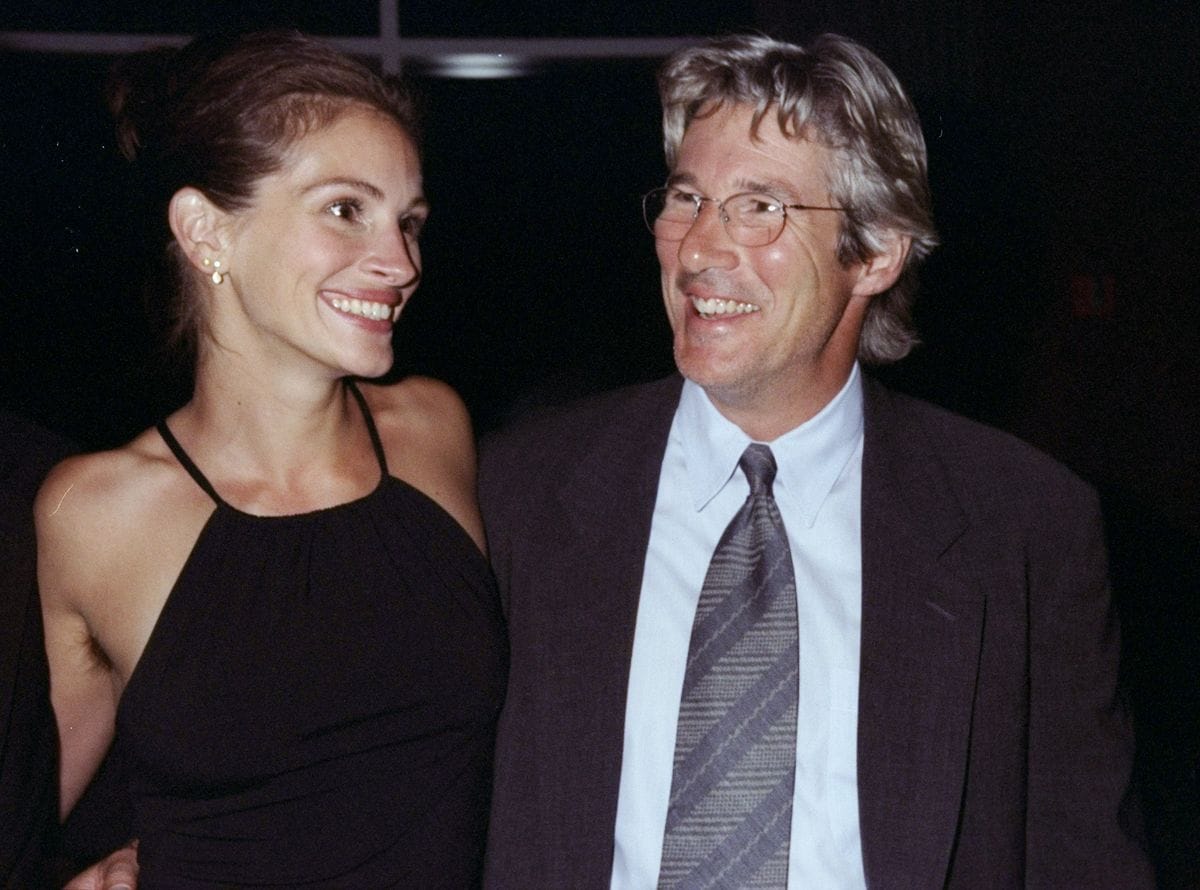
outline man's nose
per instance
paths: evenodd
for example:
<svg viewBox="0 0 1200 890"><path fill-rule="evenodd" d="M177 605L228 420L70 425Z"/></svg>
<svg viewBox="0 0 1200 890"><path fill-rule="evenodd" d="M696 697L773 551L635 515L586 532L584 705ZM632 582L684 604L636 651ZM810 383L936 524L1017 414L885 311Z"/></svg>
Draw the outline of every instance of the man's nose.
<svg viewBox="0 0 1200 890"><path fill-rule="evenodd" d="M686 234L679 244L679 259L684 269L691 272L697 272L709 268L730 268L737 263L736 246L729 236L724 223L724 210L713 201L705 201L700 206L697 214Z"/></svg>

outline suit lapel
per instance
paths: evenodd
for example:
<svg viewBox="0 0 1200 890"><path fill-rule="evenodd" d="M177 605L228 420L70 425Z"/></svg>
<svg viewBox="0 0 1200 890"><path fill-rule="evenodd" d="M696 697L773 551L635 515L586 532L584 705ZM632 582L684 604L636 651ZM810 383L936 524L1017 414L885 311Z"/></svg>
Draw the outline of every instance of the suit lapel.
<svg viewBox="0 0 1200 890"><path fill-rule="evenodd" d="M601 432L582 455L574 471L564 478L559 495L560 528L546 547L547 563L561 567L562 577L555 580L569 594L556 599L564 613L550 616L560 648L556 694L568 700L561 710L580 723L573 727L583 759L571 781L577 792L574 805L589 811L580 823L590 828L577 838L579 858L599 862L597 873L609 874L623 747L625 709L636 615L662 459L682 380L678 377L635 390L619 422Z"/></svg>
<svg viewBox="0 0 1200 890"><path fill-rule="evenodd" d="M859 713L858 779L863 856L868 885L943 886L949 863L963 794L985 603L957 546L967 528L967 519L925 431L880 385L867 381L862 507L863 569L862 644Z"/></svg>
<svg viewBox="0 0 1200 890"><path fill-rule="evenodd" d="M630 646L663 455L681 384L680 378L671 378L635 391L622 422L605 430L582 455L573 473L565 479L558 499L566 530L560 561L586 575L580 577L580 590L608 591L606 596L581 605L588 609L597 609L606 620L597 629L612 631ZM627 651L622 658L624 665L623 687L629 668Z"/></svg>
<svg viewBox="0 0 1200 890"><path fill-rule="evenodd" d="M40 630L40 625L30 613L39 607L33 592L35 571L32 522L23 521L30 508L24 503L14 503L5 496L2 501L0 521L0 583L0 645L0 724L6 731L17 681L28 682L29 678L21 676L18 671L21 659L27 656L30 644L26 637L34 630ZM4 765L3 749L4 737L0 734L0 766ZM40 634L33 644L35 652L42 647Z"/></svg>

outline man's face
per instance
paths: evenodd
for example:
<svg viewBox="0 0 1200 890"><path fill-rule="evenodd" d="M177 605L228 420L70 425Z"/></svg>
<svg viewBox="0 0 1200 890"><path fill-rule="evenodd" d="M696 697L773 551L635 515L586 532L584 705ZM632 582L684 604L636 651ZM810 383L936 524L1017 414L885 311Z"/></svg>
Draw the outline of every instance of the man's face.
<svg viewBox="0 0 1200 890"><path fill-rule="evenodd" d="M863 284L865 264L842 267L835 254L843 213L791 209L780 237L766 246L746 247L731 241L714 203L708 201L681 242L656 241L665 306L672 329L675 360L682 374L702 386L719 410L752 435L766 439L764 421L783 432L815 414L843 385L853 363L864 311L874 290ZM725 105L712 115L694 120L686 130L669 185L720 201L739 192L763 192L789 204L832 207L828 184L833 155L827 147L805 139L789 139L779 130L773 110L765 116L754 139L750 132L753 109L746 105Z"/></svg>

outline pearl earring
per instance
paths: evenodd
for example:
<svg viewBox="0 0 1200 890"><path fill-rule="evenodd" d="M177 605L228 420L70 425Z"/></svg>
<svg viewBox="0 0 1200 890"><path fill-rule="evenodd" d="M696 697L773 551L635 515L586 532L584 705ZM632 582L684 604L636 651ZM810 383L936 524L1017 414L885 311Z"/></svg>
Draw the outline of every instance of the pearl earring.
<svg viewBox="0 0 1200 890"><path fill-rule="evenodd" d="M202 260L202 265L207 268L212 266L213 270L211 276L211 280L215 285L219 285L224 281L224 276L221 270L221 264L220 260L211 260L207 257Z"/></svg>

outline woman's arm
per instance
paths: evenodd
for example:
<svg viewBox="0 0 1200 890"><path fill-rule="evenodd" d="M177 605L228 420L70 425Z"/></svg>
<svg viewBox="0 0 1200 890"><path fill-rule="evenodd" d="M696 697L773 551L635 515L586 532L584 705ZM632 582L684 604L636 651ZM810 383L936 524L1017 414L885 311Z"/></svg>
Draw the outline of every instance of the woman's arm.
<svg viewBox="0 0 1200 890"><path fill-rule="evenodd" d="M98 544L97 509L88 503L92 498L86 471L88 458L77 458L59 466L44 483L35 505L38 555L38 578L51 683L51 694L60 740L60 815L65 818L83 793L112 742L116 709L116 684L113 666L100 646L85 615L85 604L94 600L98 577L103 575L103 564L93 559Z"/></svg>

